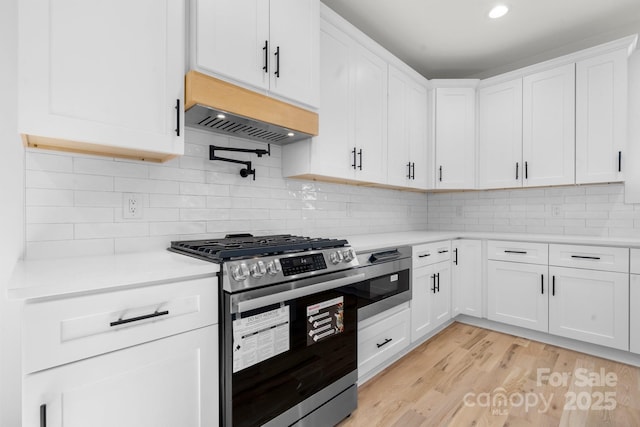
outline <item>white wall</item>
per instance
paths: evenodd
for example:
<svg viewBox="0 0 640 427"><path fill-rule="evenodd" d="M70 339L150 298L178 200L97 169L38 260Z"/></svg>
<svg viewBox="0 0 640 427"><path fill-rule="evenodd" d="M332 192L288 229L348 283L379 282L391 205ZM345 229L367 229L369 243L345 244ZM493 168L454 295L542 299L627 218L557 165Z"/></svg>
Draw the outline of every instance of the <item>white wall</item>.
<svg viewBox="0 0 640 427"><path fill-rule="evenodd" d="M0 91L2 97L0 104L0 176L2 203L0 218L0 234L2 241L0 248L0 426L7 427L20 426L21 389L20 384L20 347L17 303L6 299L6 291L8 278L17 259L21 256L23 245L23 199L24 151L17 134L17 117L16 113L17 97L17 8L18 0L1 0L0 5Z"/></svg>
<svg viewBox="0 0 640 427"><path fill-rule="evenodd" d="M185 155L164 164L157 164L28 149L26 157L26 252L29 259L64 255L69 256L115 253L166 248L171 240L206 238L237 232L260 234L286 233L325 237L376 232L426 229L426 195L419 193L287 179L281 177L281 147L272 145L272 156L259 158L254 155L220 152L219 156L240 157L252 161L256 170L256 180L239 177L240 165L209 160L209 145L265 148L265 144L229 138L201 131L187 129ZM136 220L123 220L123 194L128 192L141 194L143 218Z"/></svg>

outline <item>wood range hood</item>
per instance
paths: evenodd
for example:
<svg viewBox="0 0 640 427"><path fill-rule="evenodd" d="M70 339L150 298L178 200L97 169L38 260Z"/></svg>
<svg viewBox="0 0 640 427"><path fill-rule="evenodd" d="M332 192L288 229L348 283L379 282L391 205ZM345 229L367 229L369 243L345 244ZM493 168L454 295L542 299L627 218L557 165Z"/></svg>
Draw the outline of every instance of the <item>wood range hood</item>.
<svg viewBox="0 0 640 427"><path fill-rule="evenodd" d="M318 134L318 114L273 98L249 90L192 70L187 73L185 79L185 125L191 127L251 140L275 144L284 144L309 138Z"/></svg>

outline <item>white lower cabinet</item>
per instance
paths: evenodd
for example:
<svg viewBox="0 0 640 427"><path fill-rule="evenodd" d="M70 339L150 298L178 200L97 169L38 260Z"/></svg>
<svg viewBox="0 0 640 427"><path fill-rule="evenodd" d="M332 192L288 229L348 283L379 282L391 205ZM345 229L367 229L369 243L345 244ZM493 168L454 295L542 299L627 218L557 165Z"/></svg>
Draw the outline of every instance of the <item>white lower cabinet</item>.
<svg viewBox="0 0 640 427"><path fill-rule="evenodd" d="M547 295L549 291L547 265L530 264L488 260L488 319L544 332L548 332L548 299Z"/></svg>
<svg viewBox="0 0 640 427"><path fill-rule="evenodd" d="M630 329L630 351L634 353L640 354L640 275L632 274L630 276L630 323L629 321Z"/></svg>
<svg viewBox="0 0 640 427"><path fill-rule="evenodd" d="M371 372L374 368L379 366L408 346L410 342L410 309L406 307L400 311L393 309L387 311L365 321L359 325L358 338L358 372L359 378L362 378Z"/></svg>
<svg viewBox="0 0 640 427"><path fill-rule="evenodd" d="M482 317L482 288L481 284L482 276L482 242L479 240L473 240L461 239L452 241L453 255L451 280L452 298L452 315L464 314L476 317Z"/></svg>
<svg viewBox="0 0 640 427"><path fill-rule="evenodd" d="M45 425L49 427L91 427L212 426L218 424L218 340L217 325L199 329L27 375L24 380L23 425L28 426ZM41 422L41 413L46 414L46 425Z"/></svg>
<svg viewBox="0 0 640 427"><path fill-rule="evenodd" d="M599 271L551 266L549 272L552 283L549 299L549 332L553 334L615 348L623 350L629 350L629 275L625 273Z"/></svg>
<svg viewBox="0 0 640 427"><path fill-rule="evenodd" d="M425 267L421 267L413 270L413 294L411 306L411 341L415 342L451 318L451 267L450 260L440 262Z"/></svg>

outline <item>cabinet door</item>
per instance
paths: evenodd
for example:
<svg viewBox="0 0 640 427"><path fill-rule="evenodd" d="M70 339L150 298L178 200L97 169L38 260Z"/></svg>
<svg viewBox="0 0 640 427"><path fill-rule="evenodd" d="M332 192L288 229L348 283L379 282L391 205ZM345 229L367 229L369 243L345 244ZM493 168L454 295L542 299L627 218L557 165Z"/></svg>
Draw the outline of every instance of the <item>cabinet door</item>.
<svg viewBox="0 0 640 427"><path fill-rule="evenodd" d="M545 332L548 332L548 294L549 290L548 281L548 265L535 265L498 261L488 261L488 319Z"/></svg>
<svg viewBox="0 0 640 427"><path fill-rule="evenodd" d="M270 76L271 81L270 92L316 107L318 101L319 83L318 77L319 55L318 51L319 41L319 0L270 0L270 49L271 53Z"/></svg>
<svg viewBox="0 0 640 427"><path fill-rule="evenodd" d="M479 145L478 149L479 163L479 188L502 188L521 187L524 174L522 159L522 79L515 80L479 89L479 112Z"/></svg>
<svg viewBox="0 0 640 427"><path fill-rule="evenodd" d="M575 68L573 63L550 70L527 76L523 80L523 160L525 164L525 175L524 186L539 186L569 184L574 184L575 144Z"/></svg>
<svg viewBox="0 0 640 427"><path fill-rule="evenodd" d="M618 181L623 180L622 167L622 156L625 151L627 130L627 49L622 50L577 62L576 67L576 184Z"/></svg>
<svg viewBox="0 0 640 427"><path fill-rule="evenodd" d="M195 10L193 16L195 24L195 64L198 68L263 89L269 89L269 65L271 46L269 46L269 2L260 0L195 0Z"/></svg>
<svg viewBox="0 0 640 427"><path fill-rule="evenodd" d="M433 302L431 308L432 319L431 323L434 328L444 323L451 318L451 265L450 261L447 261L433 265L436 276L436 292L432 294Z"/></svg>
<svg viewBox="0 0 640 427"><path fill-rule="evenodd" d="M356 179L369 182L382 183L386 182L387 120L387 65L385 61L362 46L355 46L353 53L353 71L352 75L355 100L353 114L353 126L355 126L355 143L357 162Z"/></svg>
<svg viewBox="0 0 640 427"><path fill-rule="evenodd" d="M425 189L429 187L429 174L431 170L428 166L428 159L427 148L428 138L427 119L428 113L427 90L425 86L411 81L407 88L407 95L406 99L407 105L407 136L409 143L410 158L409 159L412 165L411 178L409 184L412 188Z"/></svg>
<svg viewBox="0 0 640 427"><path fill-rule="evenodd" d="M629 321L630 329L630 351L635 353L640 354L640 275L631 274L630 277L630 323Z"/></svg>
<svg viewBox="0 0 640 427"><path fill-rule="evenodd" d="M470 88L436 88L435 117L436 188L449 189L463 189L474 188L475 172L475 90Z"/></svg>
<svg viewBox="0 0 640 427"><path fill-rule="evenodd" d="M410 171L409 132L408 128L409 120L408 99L409 93L407 85L407 77L400 71L389 65L388 88L388 127L387 150L387 181L389 185L404 186L410 185Z"/></svg>
<svg viewBox="0 0 640 427"><path fill-rule="evenodd" d="M462 240L453 240L452 285L452 316L463 314L478 317L482 317L482 254L481 252L482 242L478 240Z"/></svg>
<svg viewBox="0 0 640 427"><path fill-rule="evenodd" d="M413 269L412 282L411 323L411 341L415 342L433 330L434 327L432 323L433 318L432 313L433 295L436 291L436 283L437 279L432 266Z"/></svg>
<svg viewBox="0 0 640 427"><path fill-rule="evenodd" d="M179 119L183 106L185 9L184 0L142 0L130 1L26 0L20 2L19 73L20 96L19 109L19 132L33 136L35 143L41 137L48 138L40 144L80 149L84 151L134 157L138 154L165 153L156 158L169 158L184 151L184 133Z"/></svg>
<svg viewBox="0 0 640 427"><path fill-rule="evenodd" d="M215 325L140 345L28 375L24 379L23 421L25 426L38 426L41 405L45 405L47 427L97 427L210 426L218 424L218 370L217 325Z"/></svg>
<svg viewBox="0 0 640 427"><path fill-rule="evenodd" d="M552 288L549 300L549 332L553 334L624 350L629 350L629 275L625 273L617 273L559 267L550 267L549 271L552 281Z"/></svg>

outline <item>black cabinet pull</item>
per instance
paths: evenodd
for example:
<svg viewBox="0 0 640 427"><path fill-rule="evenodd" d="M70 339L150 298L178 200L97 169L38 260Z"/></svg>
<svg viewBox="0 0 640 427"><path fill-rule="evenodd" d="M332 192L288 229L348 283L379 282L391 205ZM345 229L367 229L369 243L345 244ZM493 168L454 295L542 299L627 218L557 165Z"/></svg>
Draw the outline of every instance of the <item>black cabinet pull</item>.
<svg viewBox="0 0 640 427"><path fill-rule="evenodd" d="M555 296L555 276L552 276L552 296Z"/></svg>
<svg viewBox="0 0 640 427"><path fill-rule="evenodd" d="M458 265L458 248L455 248L454 251L455 256L454 260L454 264L457 265Z"/></svg>
<svg viewBox="0 0 640 427"><path fill-rule="evenodd" d="M415 162L411 163L411 169L409 170L412 170L411 175L411 179L414 180L415 180Z"/></svg>
<svg viewBox="0 0 640 427"><path fill-rule="evenodd" d="M544 274L541 274L541 294L544 295Z"/></svg>
<svg viewBox="0 0 640 427"><path fill-rule="evenodd" d="M153 313L127 319L123 319L121 318L114 322L110 322L110 327L112 327L133 322L139 321L151 318L167 315L169 314L169 310L164 310L166 311L159 312L157 311Z"/></svg>
<svg viewBox="0 0 640 427"><path fill-rule="evenodd" d="M525 161L525 179L528 179L528 163L529 162Z"/></svg>
<svg viewBox="0 0 640 427"><path fill-rule="evenodd" d="M46 419L46 404L42 404L41 406L40 404L40 427L46 427L47 422Z"/></svg>
<svg viewBox="0 0 640 427"><path fill-rule="evenodd" d="M180 135L180 99L177 99L175 108L176 110L176 124L177 126L175 130L177 136L179 137Z"/></svg>
<svg viewBox="0 0 640 427"><path fill-rule="evenodd" d="M276 77L276 78L280 78L280 53L279 46L277 46L276 51L274 55L276 56L276 70L274 73Z"/></svg>
<svg viewBox="0 0 640 427"><path fill-rule="evenodd" d="M444 253L448 253L450 251L448 250L439 250L438 253L440 254Z"/></svg>
<svg viewBox="0 0 640 427"><path fill-rule="evenodd" d="M621 159L622 153L620 150L618 153L618 172L621 172Z"/></svg>
<svg viewBox="0 0 640 427"><path fill-rule="evenodd" d="M362 170L363 164L363 151L361 148L358 152L359 160L359 164L358 168L361 170Z"/></svg>
<svg viewBox="0 0 640 427"><path fill-rule="evenodd" d="M441 183L442 179L442 166L439 166L439 180Z"/></svg>
<svg viewBox="0 0 640 427"><path fill-rule="evenodd" d="M601 259L600 257L590 256L585 256L573 255L570 257L578 259L600 260Z"/></svg>
<svg viewBox="0 0 640 427"><path fill-rule="evenodd" d="M433 274L431 277L433 281L433 288L432 286L431 290L435 295L436 291L436 274Z"/></svg>
<svg viewBox="0 0 640 427"><path fill-rule="evenodd" d="M392 338L388 338L382 343L377 343L377 348L380 348L392 341Z"/></svg>
<svg viewBox="0 0 640 427"><path fill-rule="evenodd" d="M516 162L516 175L515 179L518 180L519 178L519 162Z"/></svg>
<svg viewBox="0 0 640 427"><path fill-rule="evenodd" d="M525 251L506 250L503 252L507 253L520 254L527 254L527 252Z"/></svg>
<svg viewBox="0 0 640 427"><path fill-rule="evenodd" d="M423 254L417 256L420 258L424 258L430 256L430 253L426 253L428 254Z"/></svg>
<svg viewBox="0 0 640 427"><path fill-rule="evenodd" d="M409 179L411 179L411 162L409 162L408 164L407 162L408 171L408 175L406 177Z"/></svg>
<svg viewBox="0 0 640 427"><path fill-rule="evenodd" d="M353 164L351 165L355 171L357 169L356 164L356 148L354 147L352 151L353 159Z"/></svg>
<svg viewBox="0 0 640 427"><path fill-rule="evenodd" d="M437 291L439 294L440 290L440 286L439 288L440 282L440 273L437 273Z"/></svg>
<svg viewBox="0 0 640 427"><path fill-rule="evenodd" d="M264 64L262 68L265 73L268 73L268 40L265 40L263 49L264 53Z"/></svg>

